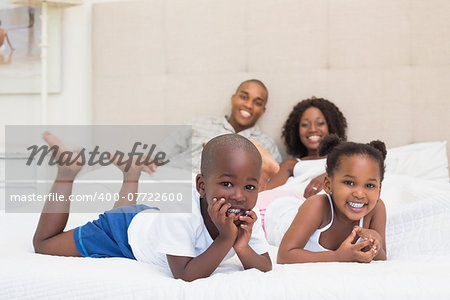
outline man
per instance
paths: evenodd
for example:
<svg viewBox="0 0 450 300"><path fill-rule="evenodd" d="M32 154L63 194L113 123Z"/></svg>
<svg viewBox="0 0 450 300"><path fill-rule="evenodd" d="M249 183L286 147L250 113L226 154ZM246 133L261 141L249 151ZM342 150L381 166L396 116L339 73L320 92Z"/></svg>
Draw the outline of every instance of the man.
<svg viewBox="0 0 450 300"><path fill-rule="evenodd" d="M277 146L273 140L268 136L264 134L256 124L259 118L265 113L268 96L268 91L264 84L259 80L255 79L250 79L241 83L231 98L231 111L230 116L201 118L190 121L186 124L192 126L192 131L177 134L171 138L171 143L165 143L167 148L164 149L172 160L181 164L192 161L192 171L195 173L199 172L201 153L204 144L216 136L228 133L237 133L253 141L260 150L262 146L279 164L281 161L281 156Z"/></svg>

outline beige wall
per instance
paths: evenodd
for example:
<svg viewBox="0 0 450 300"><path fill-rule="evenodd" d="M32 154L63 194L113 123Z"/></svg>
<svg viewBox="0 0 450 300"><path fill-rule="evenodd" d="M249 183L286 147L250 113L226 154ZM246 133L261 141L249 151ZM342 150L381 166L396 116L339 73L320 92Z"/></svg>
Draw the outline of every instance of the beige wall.
<svg viewBox="0 0 450 300"><path fill-rule="evenodd" d="M192 117L228 113L230 95L240 81L252 77L260 77L271 89L267 113L260 122L263 129L278 139L281 126L293 104L309 95L324 96L337 103L348 117L351 138L364 141L378 137L387 141L390 147L418 141L449 140L450 88L450 0L395 0L361 1L314 0L306 1L245 0L217 1L149 0L140 2L124 1L113 3L103 0L85 0L82 6L63 9L62 17L62 93L49 96L48 119L51 124L128 123L140 124L181 122ZM39 95L0 95L0 126L7 124L39 124ZM4 131L0 130L0 152L4 152Z"/></svg>
<svg viewBox="0 0 450 300"><path fill-rule="evenodd" d="M84 0L82 5L63 9L61 23L62 27L61 34L61 42L62 58L61 62L62 76L61 93L49 94L48 113L48 124L92 124L92 30L92 4L102 2L106 0ZM40 108L39 104L40 94L0 94L0 153L4 152L4 125L40 124ZM2 2L0 9L7 9L14 6ZM52 14L55 9L50 8L48 14Z"/></svg>
<svg viewBox="0 0 450 300"><path fill-rule="evenodd" d="M93 13L93 51L94 59L93 86L94 122L98 124L162 124L183 122L193 117L223 114L229 112L229 97L241 80L256 77L261 79L269 86L270 96L267 112L259 124L281 144L279 137L282 124L294 104L312 95L325 97L335 102L343 111L349 122L349 137L354 140L365 141L377 138L385 140L390 147L421 141L450 140L450 0L387 0L355 1L319 0L304 1L249 0L213 1L199 0L187 1L181 0L161 1L153 0L133 2L95 5Z"/></svg>

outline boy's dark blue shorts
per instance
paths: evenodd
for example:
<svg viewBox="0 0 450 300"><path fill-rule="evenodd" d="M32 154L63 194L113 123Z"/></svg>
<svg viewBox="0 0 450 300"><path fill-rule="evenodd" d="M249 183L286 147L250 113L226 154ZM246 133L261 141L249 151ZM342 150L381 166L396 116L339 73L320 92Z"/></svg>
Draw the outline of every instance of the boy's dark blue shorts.
<svg viewBox="0 0 450 300"><path fill-rule="evenodd" d="M128 241L127 231L133 217L138 213L147 209L153 209L160 210L157 208L140 204L140 205L123 206L107 211L99 216L98 220L86 223L85 225L75 228L74 233L74 239L78 252L85 257L123 257L135 259Z"/></svg>

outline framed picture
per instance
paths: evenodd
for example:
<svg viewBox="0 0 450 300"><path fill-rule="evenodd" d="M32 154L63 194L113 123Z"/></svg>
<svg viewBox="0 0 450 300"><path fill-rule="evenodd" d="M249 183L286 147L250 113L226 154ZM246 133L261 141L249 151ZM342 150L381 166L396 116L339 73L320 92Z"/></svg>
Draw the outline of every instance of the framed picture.
<svg viewBox="0 0 450 300"><path fill-rule="evenodd" d="M15 94L40 93L41 85L41 9L39 8L7 4L0 7L0 94ZM56 93L60 92L61 86L61 14L59 9L55 8L49 8L47 17L48 27L48 49L47 53L48 71L48 93Z"/></svg>

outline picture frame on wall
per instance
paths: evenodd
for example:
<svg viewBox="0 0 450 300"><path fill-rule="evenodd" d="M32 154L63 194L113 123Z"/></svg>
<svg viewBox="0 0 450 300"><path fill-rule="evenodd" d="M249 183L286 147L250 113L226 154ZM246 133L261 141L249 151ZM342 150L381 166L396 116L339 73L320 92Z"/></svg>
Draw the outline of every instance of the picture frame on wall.
<svg viewBox="0 0 450 300"><path fill-rule="evenodd" d="M0 19L1 23L0 28L7 33L11 47L5 37L0 49L0 94L39 94L41 89L41 8L14 5L0 6ZM60 9L54 8L49 8L47 17L48 23L48 54L47 58L48 66L48 93L57 93L61 92L61 13Z"/></svg>

